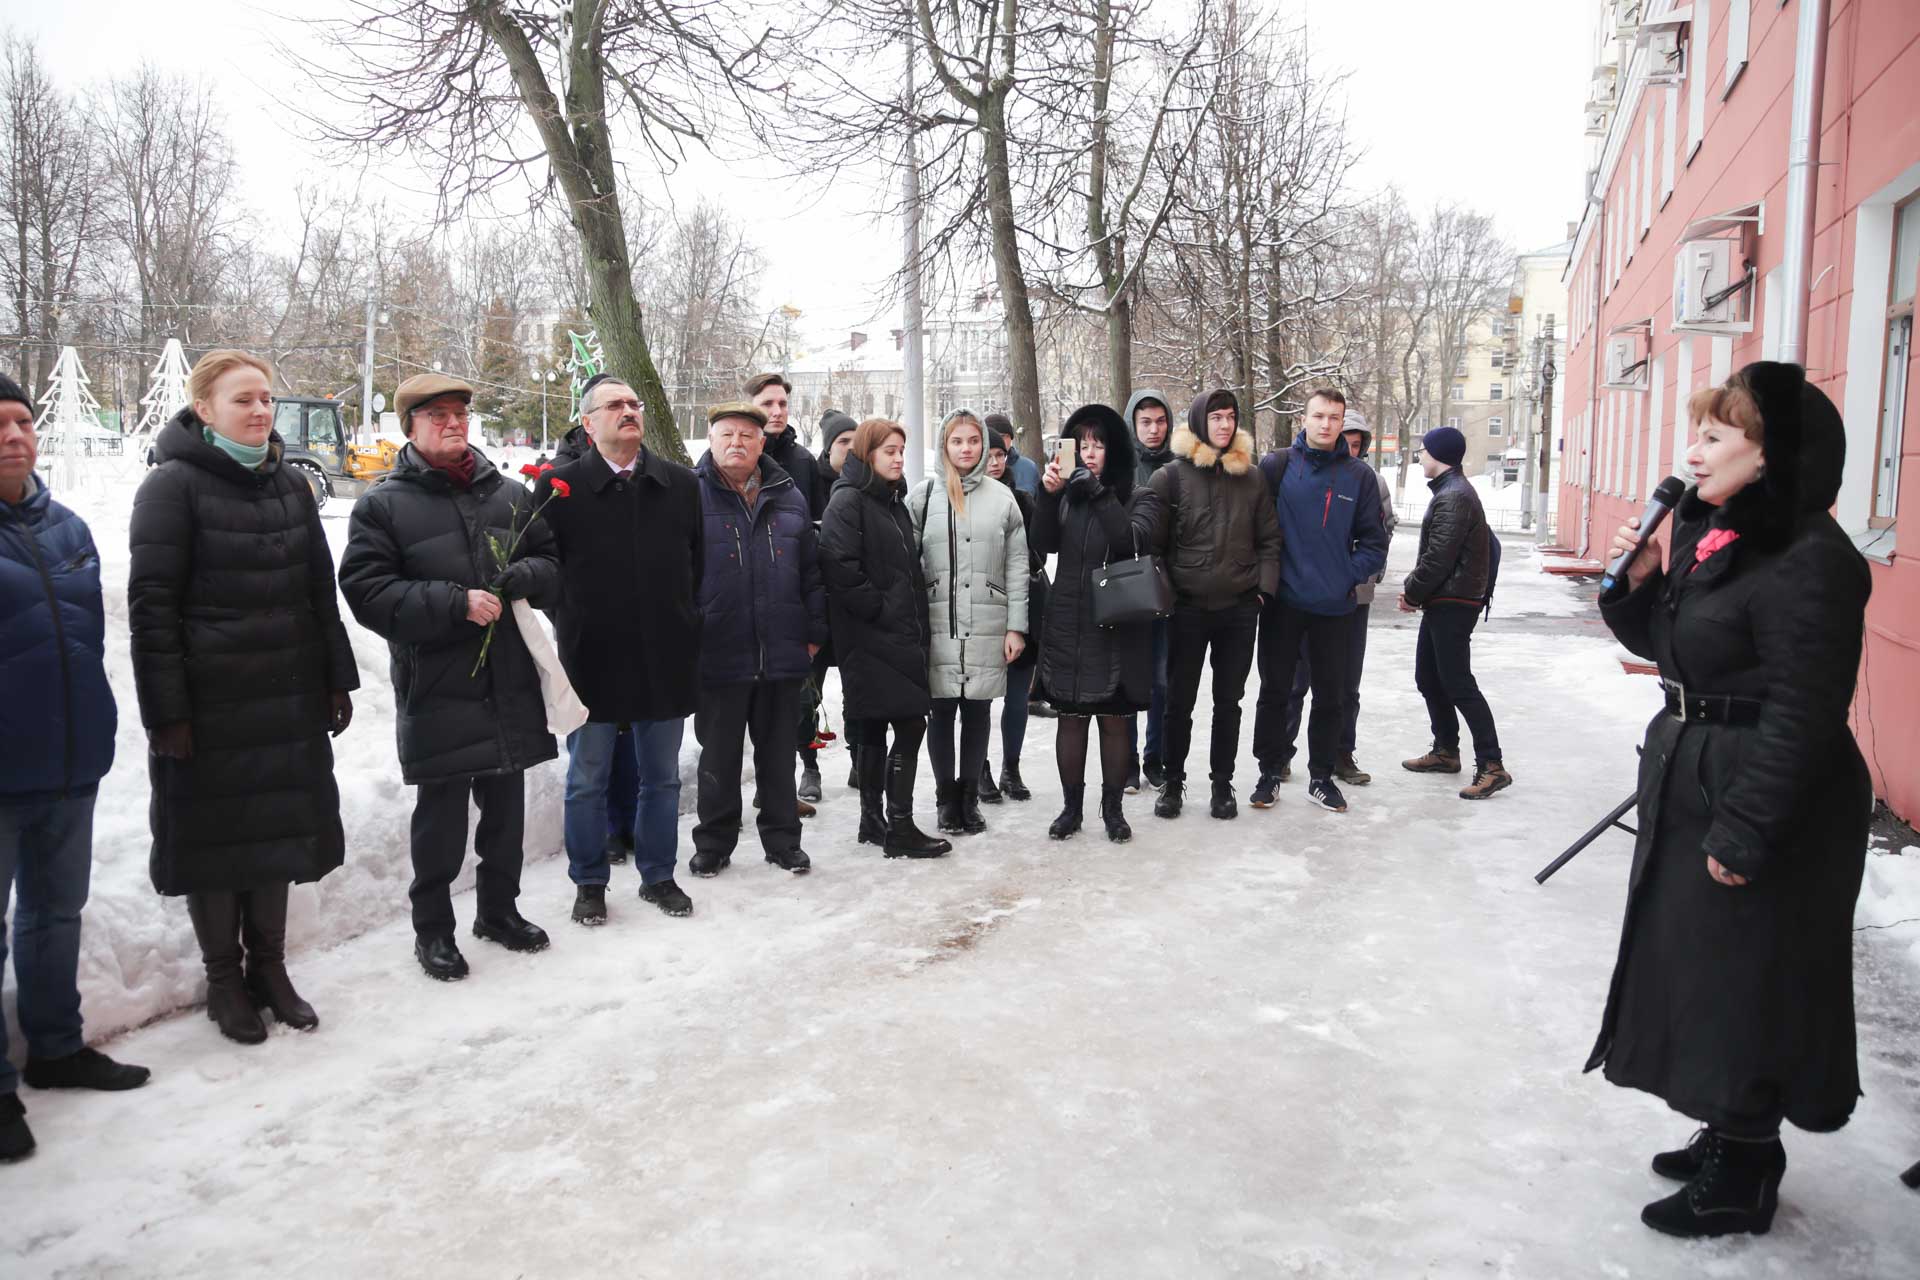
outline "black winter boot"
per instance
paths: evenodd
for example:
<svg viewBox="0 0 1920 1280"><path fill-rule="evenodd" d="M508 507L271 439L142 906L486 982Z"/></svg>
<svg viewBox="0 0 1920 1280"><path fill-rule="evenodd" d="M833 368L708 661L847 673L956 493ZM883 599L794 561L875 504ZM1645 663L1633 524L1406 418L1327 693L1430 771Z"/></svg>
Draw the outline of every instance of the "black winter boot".
<svg viewBox="0 0 1920 1280"><path fill-rule="evenodd" d="M960 811L963 832L967 834L980 834L986 830L987 826L979 809L979 794L978 783L974 781L959 783L961 792Z"/></svg>
<svg viewBox="0 0 1920 1280"><path fill-rule="evenodd" d="M860 816L856 843L882 846L886 843L887 825L885 806L886 776L886 755L872 748L856 746L852 748L856 768L855 781L860 797Z"/></svg>
<svg viewBox="0 0 1920 1280"><path fill-rule="evenodd" d="M278 1022L302 1031L316 1029L320 1022L312 1006L295 991L285 967L285 948L289 886L284 884L249 891L242 897L242 932L246 947L246 985L256 1006L270 1008Z"/></svg>
<svg viewBox="0 0 1920 1280"><path fill-rule="evenodd" d="M1212 782L1210 808L1210 816L1216 819L1227 820L1236 818L1238 813L1237 804L1230 781L1216 779Z"/></svg>
<svg viewBox="0 0 1920 1280"><path fill-rule="evenodd" d="M1051 839L1063 841L1082 830L1085 784L1062 785L1065 801L1062 811L1050 825L1048 833Z"/></svg>
<svg viewBox="0 0 1920 1280"><path fill-rule="evenodd" d="M1132 839L1132 831L1124 816L1123 807L1125 791L1123 787L1102 785L1101 815L1108 840L1122 844Z"/></svg>
<svg viewBox="0 0 1920 1280"><path fill-rule="evenodd" d="M961 834L965 829L964 820L961 809L961 786L957 783L936 783L936 826L942 834Z"/></svg>
<svg viewBox="0 0 1920 1280"><path fill-rule="evenodd" d="M1699 1175L1704 1165L1707 1140L1710 1130L1703 1126L1694 1133L1684 1147L1674 1150L1657 1153L1652 1159L1651 1168L1657 1175L1681 1182L1689 1182Z"/></svg>
<svg viewBox="0 0 1920 1280"><path fill-rule="evenodd" d="M848 789L858 791L861 787L861 759L863 748L857 745L849 743L848 747L849 755L849 773L847 783Z"/></svg>
<svg viewBox="0 0 1920 1280"><path fill-rule="evenodd" d="M916 826L912 817L913 792L918 760L916 755L909 758L896 749L883 757L886 770L886 797L887 823L883 849L886 857L937 858L950 852L952 847L949 841L928 836Z"/></svg>
<svg viewBox="0 0 1920 1280"><path fill-rule="evenodd" d="M260 1044L266 1039L267 1031L242 978L241 919L240 895L233 892L187 894L188 910L208 975L207 1015L227 1038L243 1044Z"/></svg>
<svg viewBox="0 0 1920 1280"><path fill-rule="evenodd" d="M1697 1176L1672 1195L1643 1208L1642 1223L1668 1235L1691 1238L1743 1233L1767 1234L1777 1208L1778 1190L1788 1161L1778 1135L1760 1139L1738 1138L1710 1128L1701 1142L1701 1168Z"/></svg>
<svg viewBox="0 0 1920 1280"><path fill-rule="evenodd" d="M995 783L989 763L983 761L978 787L978 797L981 802L989 804L1001 804L1004 798L1000 789Z"/></svg>
<svg viewBox="0 0 1920 1280"><path fill-rule="evenodd" d="M1183 807L1184 779L1179 775L1169 773L1152 810L1156 816L1165 819L1179 818Z"/></svg>
<svg viewBox="0 0 1920 1280"><path fill-rule="evenodd" d="M25 1120L25 1110L14 1091L0 1095L0 1163L12 1163L26 1158L35 1150L36 1142Z"/></svg>
<svg viewBox="0 0 1920 1280"><path fill-rule="evenodd" d="M1003 762L1003 770L1001 778L1001 789L1008 799L1019 802L1031 800L1031 792L1021 777L1017 761Z"/></svg>

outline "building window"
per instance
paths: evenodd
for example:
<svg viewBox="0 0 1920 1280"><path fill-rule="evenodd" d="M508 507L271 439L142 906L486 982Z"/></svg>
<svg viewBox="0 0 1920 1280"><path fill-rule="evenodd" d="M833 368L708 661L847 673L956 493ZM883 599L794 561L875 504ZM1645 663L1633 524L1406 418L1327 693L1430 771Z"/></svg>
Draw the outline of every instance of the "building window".
<svg viewBox="0 0 1920 1280"><path fill-rule="evenodd" d="M1497 350L1491 353L1491 366L1495 369L1502 369L1505 367L1504 352Z"/></svg>
<svg viewBox="0 0 1920 1280"><path fill-rule="evenodd" d="M1497 382L1490 384L1489 395L1489 400L1494 401L1499 401L1503 399L1503 384Z"/></svg>
<svg viewBox="0 0 1920 1280"><path fill-rule="evenodd" d="M1504 318L1496 318L1491 321L1490 328L1490 334L1494 337L1504 337L1507 330L1507 323Z"/></svg>
<svg viewBox="0 0 1920 1280"><path fill-rule="evenodd" d="M1914 196L1896 210L1894 246L1883 354L1883 372L1878 421L1870 527L1891 525L1897 512L1900 460L1911 361L1916 278L1920 276L1920 196Z"/></svg>
<svg viewBox="0 0 1920 1280"><path fill-rule="evenodd" d="M1504 436L1504 420L1502 416L1493 416L1488 419L1488 435L1493 436Z"/></svg>
<svg viewBox="0 0 1920 1280"><path fill-rule="evenodd" d="M1445 424L1449 428L1457 430L1460 426L1461 420L1459 417L1448 417Z"/></svg>
<svg viewBox="0 0 1920 1280"><path fill-rule="evenodd" d="M1456 401L1462 401L1465 397L1465 387L1458 385L1454 385L1451 391L1451 398Z"/></svg>

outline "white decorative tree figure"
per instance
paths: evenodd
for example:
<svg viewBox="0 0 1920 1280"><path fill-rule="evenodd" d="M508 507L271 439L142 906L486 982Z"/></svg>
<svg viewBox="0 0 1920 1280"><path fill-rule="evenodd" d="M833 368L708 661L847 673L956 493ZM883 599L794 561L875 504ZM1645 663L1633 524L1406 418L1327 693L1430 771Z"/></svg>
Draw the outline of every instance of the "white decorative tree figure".
<svg viewBox="0 0 1920 1280"><path fill-rule="evenodd" d="M568 330L570 353L565 367L569 375L570 387L569 421L577 421L579 417L579 403L585 383L604 370L605 362L603 350L596 329L583 334Z"/></svg>
<svg viewBox="0 0 1920 1280"><path fill-rule="evenodd" d="M42 441L55 443L49 468L50 488L69 490L80 485L84 475L82 460L92 446L94 434L103 431L98 415L99 406L89 388L90 381L73 346L63 348L53 372L48 399L36 424L36 429Z"/></svg>
<svg viewBox="0 0 1920 1280"><path fill-rule="evenodd" d="M141 401L143 408L142 415L131 434L144 439L152 436L189 402L188 387L189 370L179 339L169 338L159 361L150 374L150 389Z"/></svg>

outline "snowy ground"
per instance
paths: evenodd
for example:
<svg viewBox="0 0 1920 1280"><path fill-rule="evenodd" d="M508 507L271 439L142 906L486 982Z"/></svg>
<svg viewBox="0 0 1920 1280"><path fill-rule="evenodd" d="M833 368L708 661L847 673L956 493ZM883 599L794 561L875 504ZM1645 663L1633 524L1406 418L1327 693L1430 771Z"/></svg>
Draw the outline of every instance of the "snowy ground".
<svg viewBox="0 0 1920 1280"><path fill-rule="evenodd" d="M688 882L698 913L672 921L636 901L628 868L605 930L574 930L558 843L558 770L533 776L524 911L555 934L553 950L526 958L463 938L474 976L446 987L418 973L404 916L408 793L396 784L383 648L356 633L366 686L342 756L350 864L303 901L295 975L325 1021L310 1037L279 1030L259 1049L230 1045L194 1010L116 1038L110 1051L155 1068L155 1083L137 1094L81 1097L25 1091L41 1153L0 1175L9 1230L0 1233L0 1275L12 1276L416 1275L424 1258L457 1276L737 1275L1902 1276L1920 1274L1920 1203L1894 1176L1920 1155L1920 924L1920 850L1876 851L1862 900L1857 952L1864 1101L1837 1136L1788 1135L1791 1166L1774 1232L1766 1239L1686 1247L1639 1226L1638 1206L1665 1191L1644 1160L1692 1127L1657 1102L1582 1076L1613 955L1629 847L1608 835L1543 888L1530 875L1632 787L1633 748L1653 703L1651 680L1628 676L1568 584L1537 574L1511 540L1496 609L1475 650L1518 784L1484 806L1393 767L1427 738L1410 674L1415 620L1376 607L1359 752L1377 776L1343 817L1309 809L1297 783L1273 812L1160 822L1133 800L1134 843L1043 838L1059 796L1050 765L1053 721L1033 721L1025 770L1036 800L987 809L991 829L936 863L889 862L851 842L856 806L834 752L806 879L773 872L747 843L725 877ZM120 632L114 677L128 723L106 793L84 976L91 1029L141 1020L192 998L198 969L183 911L144 887L144 775ZM86 502L110 566L125 545L124 500ZM1394 582L1412 556L1411 530L1396 539Z"/></svg>

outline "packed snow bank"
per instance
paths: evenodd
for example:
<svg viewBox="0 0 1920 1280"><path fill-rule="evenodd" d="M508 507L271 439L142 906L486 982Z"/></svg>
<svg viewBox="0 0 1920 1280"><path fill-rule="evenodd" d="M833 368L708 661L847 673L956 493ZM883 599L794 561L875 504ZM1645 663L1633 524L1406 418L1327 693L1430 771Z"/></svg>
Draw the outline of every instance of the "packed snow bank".
<svg viewBox="0 0 1920 1280"><path fill-rule="evenodd" d="M1898 851L1876 848L1869 851L1860 896L1856 904L1856 927L1881 931L1892 944L1904 947L1906 954L1916 965L1920 965L1920 845L1907 845Z"/></svg>

